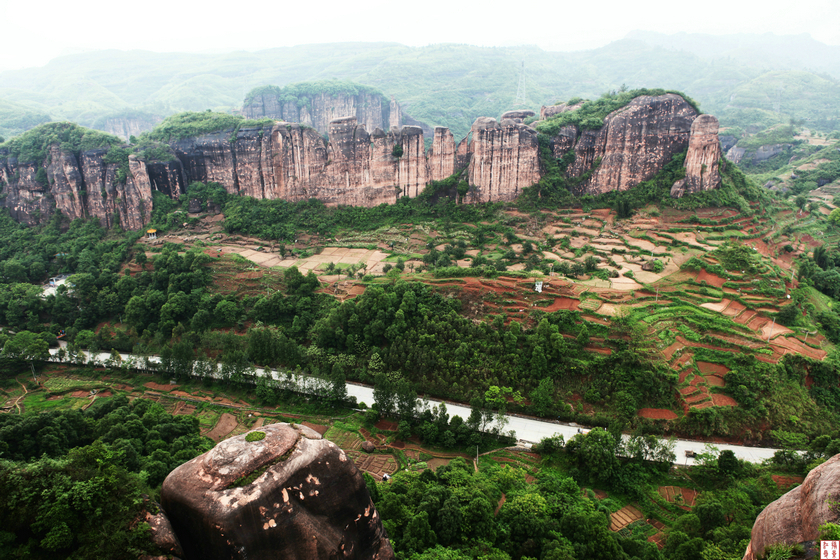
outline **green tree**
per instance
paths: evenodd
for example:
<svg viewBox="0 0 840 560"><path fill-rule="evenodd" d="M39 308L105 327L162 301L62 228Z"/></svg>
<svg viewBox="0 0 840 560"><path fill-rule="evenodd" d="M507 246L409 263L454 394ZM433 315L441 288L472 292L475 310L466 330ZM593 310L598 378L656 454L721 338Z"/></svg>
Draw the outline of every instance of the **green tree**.
<svg viewBox="0 0 840 560"><path fill-rule="evenodd" d="M437 544L437 537L429 522L429 517L427 512L424 511L419 513L410 520L404 534L402 548L410 552L420 552Z"/></svg>
<svg viewBox="0 0 840 560"><path fill-rule="evenodd" d="M536 388L529 394L532 404L532 408L537 415L543 417L549 414L554 404L554 391L555 393L554 381L547 377L542 379Z"/></svg>
<svg viewBox="0 0 840 560"><path fill-rule="evenodd" d="M578 444L571 446L577 455L579 464L590 472L594 477L604 481L609 481L618 467L618 461L616 457L617 442L611 434L602 428L595 428L585 434L575 436L569 443L575 442Z"/></svg>
<svg viewBox="0 0 840 560"><path fill-rule="evenodd" d="M726 475L735 475L740 468L740 463L732 450L723 450L718 457L717 464L720 472Z"/></svg>
<svg viewBox="0 0 840 560"><path fill-rule="evenodd" d="M34 378L37 382L34 365L34 360L46 360L49 356L49 344L36 334L29 331L21 331L6 342L3 348L3 356L7 358L28 361Z"/></svg>

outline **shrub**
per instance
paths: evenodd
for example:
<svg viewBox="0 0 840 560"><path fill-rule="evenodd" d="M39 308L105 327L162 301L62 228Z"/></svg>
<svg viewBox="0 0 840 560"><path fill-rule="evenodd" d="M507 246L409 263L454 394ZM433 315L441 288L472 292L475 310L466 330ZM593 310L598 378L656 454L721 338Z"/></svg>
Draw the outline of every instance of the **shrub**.
<svg viewBox="0 0 840 560"><path fill-rule="evenodd" d="M249 432L246 436L246 441L251 442L259 441L265 439L265 432L259 431Z"/></svg>

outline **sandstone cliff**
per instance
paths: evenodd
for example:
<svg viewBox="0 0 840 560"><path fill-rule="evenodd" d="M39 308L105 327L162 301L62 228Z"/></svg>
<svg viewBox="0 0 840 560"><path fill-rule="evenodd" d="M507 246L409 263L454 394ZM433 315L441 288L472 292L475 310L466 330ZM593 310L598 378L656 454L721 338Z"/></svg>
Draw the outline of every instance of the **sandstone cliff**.
<svg viewBox="0 0 840 560"><path fill-rule="evenodd" d="M63 150L57 145L52 145L49 151L46 161L41 163L21 162L0 151L0 194L5 195L0 203L9 209L12 216L17 220L31 225L39 222L58 210L71 219L84 218L96 218L107 228L119 223L127 229L138 229L148 222L151 214L151 184L145 163L132 155L129 159L129 172L122 184L117 180L119 164L104 162L105 150L92 150L81 153L78 158L73 152Z"/></svg>
<svg viewBox="0 0 840 560"><path fill-rule="evenodd" d="M472 128L471 157L469 167L469 181L472 188L468 196L471 202L507 201L512 200L521 193L522 189L535 183L540 179L538 135L537 131L512 119L504 119L499 124L493 118L478 118Z"/></svg>
<svg viewBox="0 0 840 560"><path fill-rule="evenodd" d="M744 556L744 560L756 560L764 555L765 546L778 543L794 544L817 540L819 536L819 525L829 522L837 523L840 518L840 513L830 504L840 493L840 455L836 455L809 472L803 483L769 505L759 514L752 529L751 540Z"/></svg>
<svg viewBox="0 0 840 560"><path fill-rule="evenodd" d="M0 152L0 204L9 208L16 219L32 224L57 209L71 218L95 217L108 227L118 222L130 230L142 227L150 218L153 190L177 198L195 181L221 183L230 195L294 201L316 198L329 205L373 206L419 195L430 181L438 181L465 169L470 188L466 202L510 201L541 178L538 131L520 121L533 114L529 111L506 112L500 122L486 116L476 120L469 135L457 144L450 130L440 127L435 130L427 153L423 128L412 126L369 129L353 115L331 120L326 141L315 128L288 122L215 132L173 142L171 147L175 160L145 162L132 155L127 168L105 161L105 150L72 153L52 145L44 162L19 162L7 152ZM574 156L566 172L571 176L589 176L580 186L581 193L593 194L629 189L657 173L678 152L688 149L686 180L674 187L673 197L719 186L717 120L710 116L700 116L680 96L669 94L655 97L640 97L606 117L603 128L581 130L575 125L564 126L551 138L550 147L555 157L570 153Z"/></svg>
<svg viewBox="0 0 840 560"><path fill-rule="evenodd" d="M256 119L266 117L284 121L303 124L314 128L323 134L328 133L331 120L353 115L368 131L377 128L390 129L391 125L400 126L400 112L398 102L393 100L389 102L380 93L363 91L358 93L345 92L301 94L292 99L286 99L287 95L281 94L283 90L272 88L263 88L259 93L246 100L242 112L247 118Z"/></svg>
<svg viewBox="0 0 840 560"><path fill-rule="evenodd" d="M329 134L330 124L333 120L351 116L369 132L378 129L389 130L406 126L417 126L422 128L425 136L430 138L433 134L433 129L427 124L417 120L405 113L398 102L392 96L389 100L380 93L370 88L354 84L338 84L330 82L316 82L290 85L284 88L270 86L258 88L249 94L243 105L242 114L249 119L269 118L313 127L322 134Z"/></svg>
<svg viewBox="0 0 840 560"><path fill-rule="evenodd" d="M139 137L144 132L151 130L164 119L160 116L148 114L139 114L141 115L121 116L113 116L98 120L92 125L95 128L116 136L127 142L132 135Z"/></svg>
<svg viewBox="0 0 840 560"><path fill-rule="evenodd" d="M678 153L688 150L686 161L686 181L672 191L672 197L711 189L720 186L718 167L720 152L717 119L708 115L698 116L697 111L678 94L635 97L628 105L607 115L602 128L581 130L575 125L564 126L551 138L551 148L555 157L561 157L572 149L574 158L567 171L570 176L579 177L588 172L592 174L579 187L581 194L600 194L615 190L625 191L651 178ZM560 113L578 109L580 105L570 106L542 107L541 116L547 118Z"/></svg>
<svg viewBox="0 0 840 560"><path fill-rule="evenodd" d="M263 440L248 442L245 435L236 436L219 444L212 450L176 468L164 481L161 493L161 505L175 532L186 559L227 560L236 558L284 560L344 558L350 560L392 560L394 554L361 474L342 450L309 428L287 424L272 424L258 429L266 435Z"/></svg>
<svg viewBox="0 0 840 560"><path fill-rule="evenodd" d="M710 190L720 186L721 180L719 172L719 163L721 155L721 147L718 137L719 124L717 119L710 115L701 115L692 122L689 144L685 160L686 177L675 183L671 190L671 197L679 197L688 194Z"/></svg>

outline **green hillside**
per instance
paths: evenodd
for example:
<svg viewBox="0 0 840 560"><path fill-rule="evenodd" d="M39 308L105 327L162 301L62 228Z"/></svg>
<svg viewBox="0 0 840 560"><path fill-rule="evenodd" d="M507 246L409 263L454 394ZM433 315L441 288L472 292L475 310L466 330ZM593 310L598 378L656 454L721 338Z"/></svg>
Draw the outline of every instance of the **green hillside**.
<svg viewBox="0 0 840 560"><path fill-rule="evenodd" d="M724 125L750 126L757 117L763 126L805 118L808 126L825 132L838 128L838 78L784 65L778 68L732 57L731 51L691 53L691 46L658 45L655 40L625 39L598 49L570 53L550 52L531 46L491 48L444 44L415 48L392 43L334 43L221 54L200 54L106 51L61 57L42 67L0 73L0 100L21 105L30 111L92 127L101 115L137 110L162 117L181 111L207 110L228 111L240 109L246 96L253 88L333 79L349 81L375 88L399 101L408 115L432 125L449 126L458 137L465 135L476 116L497 116L514 107L523 61L525 69L525 102L522 107L538 111L540 106L575 97L596 98L605 91L655 85L682 91L698 101L703 110L720 116Z"/></svg>

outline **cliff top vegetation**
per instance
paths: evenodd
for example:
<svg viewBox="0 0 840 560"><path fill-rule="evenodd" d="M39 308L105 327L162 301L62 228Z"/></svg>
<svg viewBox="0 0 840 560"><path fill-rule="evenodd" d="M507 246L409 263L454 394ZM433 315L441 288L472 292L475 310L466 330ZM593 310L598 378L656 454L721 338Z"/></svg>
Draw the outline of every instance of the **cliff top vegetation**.
<svg viewBox="0 0 840 560"><path fill-rule="evenodd" d="M108 148L121 144L121 140L115 136L82 127L76 124L67 122L59 123L45 123L1 144L0 148L6 148L10 154L20 161L41 163L46 159L47 151L50 146L54 144L60 145L61 149L78 153L98 148Z"/></svg>
<svg viewBox="0 0 840 560"><path fill-rule="evenodd" d="M563 126L574 125L584 129L597 129L603 127L605 118L611 113L626 106L634 99L641 96L657 96L672 93L680 96L700 114L699 106L696 101L681 92L662 89L652 89L643 88L627 91L609 91L594 101L574 99L570 100L569 104L574 104L582 101L582 105L578 109L558 114L537 125L537 129L544 134L553 135L557 134Z"/></svg>
<svg viewBox="0 0 840 560"><path fill-rule="evenodd" d="M374 94L385 97L379 89L345 80L321 80L291 84L281 87L271 85L261 86L253 89L245 96L245 105L250 104L258 96L263 96L267 94L274 94L279 102L295 102L300 106L309 105L309 98L323 94L334 95L342 94L347 95Z"/></svg>
<svg viewBox="0 0 840 560"><path fill-rule="evenodd" d="M209 111L203 112L186 112L170 116L151 131L143 135L145 139L167 143L204 134L232 129L236 132L243 126L261 126L273 124L274 120L269 118L254 120L248 120L240 116Z"/></svg>

